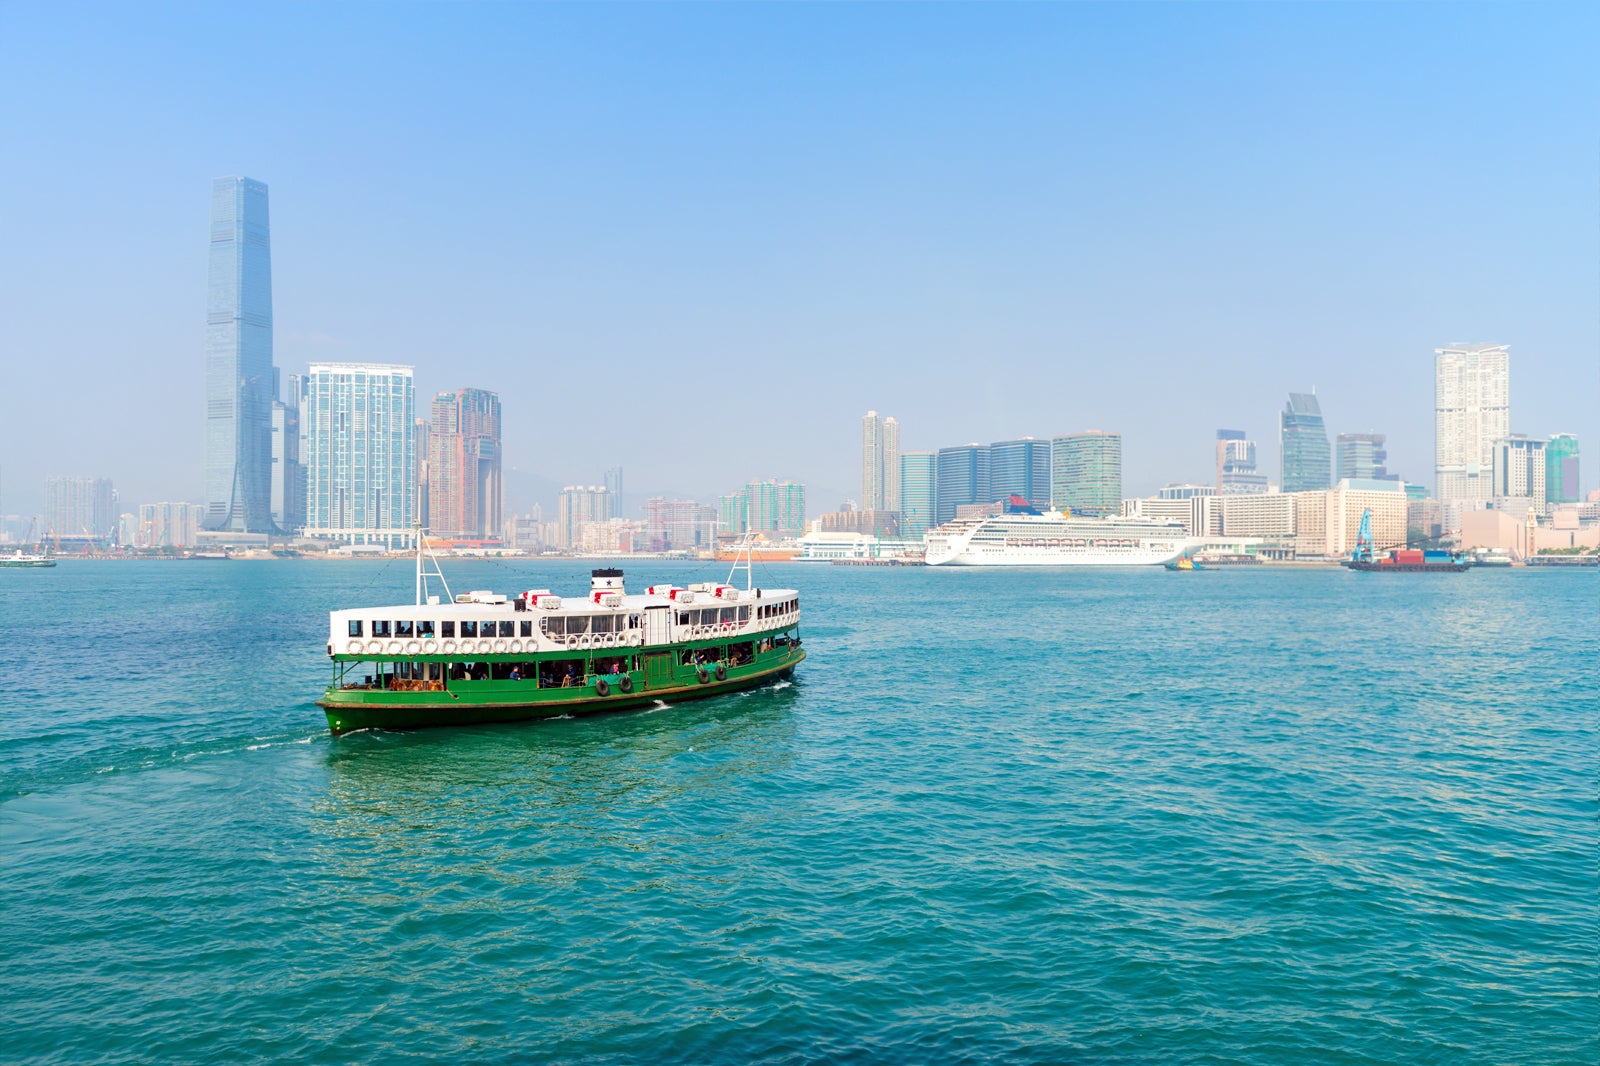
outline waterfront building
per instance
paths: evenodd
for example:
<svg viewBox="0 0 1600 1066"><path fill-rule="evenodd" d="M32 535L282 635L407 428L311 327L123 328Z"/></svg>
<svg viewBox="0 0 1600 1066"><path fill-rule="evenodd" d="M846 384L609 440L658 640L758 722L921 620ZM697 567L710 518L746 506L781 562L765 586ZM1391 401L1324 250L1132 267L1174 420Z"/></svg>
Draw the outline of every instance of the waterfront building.
<svg viewBox="0 0 1600 1066"><path fill-rule="evenodd" d="M1186 534L1192 537L1208 535L1215 532L1212 528L1212 517L1215 501L1221 499L1213 494L1204 496L1180 497L1149 497L1124 500L1121 504L1121 517L1136 520L1167 523L1174 522L1183 524Z"/></svg>
<svg viewBox="0 0 1600 1066"><path fill-rule="evenodd" d="M115 531L118 513L118 498L111 481L105 478L75 477L51 475L45 479L45 515L47 531L56 537L87 541L107 541Z"/></svg>
<svg viewBox="0 0 1600 1066"><path fill-rule="evenodd" d="M1282 493L1253 493L1218 497L1220 533L1225 536L1243 536L1281 539L1294 537L1296 533L1295 516L1295 497Z"/></svg>
<svg viewBox="0 0 1600 1066"><path fill-rule="evenodd" d="M1157 498L1164 500L1187 500L1198 497L1212 497L1218 495L1216 487L1205 485L1183 484L1173 483L1158 489Z"/></svg>
<svg viewBox="0 0 1600 1066"><path fill-rule="evenodd" d="M1295 555L1305 557L1346 557L1354 548L1363 513L1370 509L1374 551L1381 552L1407 545L1408 500L1403 481L1345 479L1332 489L1302 491L1292 494L1295 511Z"/></svg>
<svg viewBox="0 0 1600 1066"><path fill-rule="evenodd" d="M803 484L784 480L769 479L750 483L746 488L748 529L775 539L795 539L804 535L806 527L805 492Z"/></svg>
<svg viewBox="0 0 1600 1066"><path fill-rule="evenodd" d="M1215 481L1218 493L1226 495L1264 493L1271 490L1267 476L1259 472L1257 461L1257 443L1240 430L1218 429L1215 445L1216 476Z"/></svg>
<svg viewBox="0 0 1600 1066"><path fill-rule="evenodd" d="M511 514L505 520L501 539L507 548L522 552L539 553L544 549L542 508L536 503L530 513L522 515Z"/></svg>
<svg viewBox="0 0 1600 1066"><path fill-rule="evenodd" d="M1120 513L1122 496L1121 460L1122 454L1122 439L1119 433L1091 430L1086 432L1056 437L1052 442L1051 504L1057 509L1083 515L1106 516Z"/></svg>
<svg viewBox="0 0 1600 1066"><path fill-rule="evenodd" d="M305 470L301 460L300 397L302 379L300 375L290 375L290 403L277 398L272 403L270 428L271 436L270 514L273 526L278 530L286 533L298 530L305 525Z"/></svg>
<svg viewBox="0 0 1600 1066"><path fill-rule="evenodd" d="M438 537L479 540L499 536L502 524L503 486L500 400L494 391L466 388L436 395L432 403L428 437L428 512L430 533Z"/></svg>
<svg viewBox="0 0 1600 1066"><path fill-rule="evenodd" d="M615 516L615 500L608 487L570 485L562 488L558 498L558 509L556 547L568 551L584 551L586 531L590 525L607 522Z"/></svg>
<svg viewBox="0 0 1600 1066"><path fill-rule="evenodd" d="M901 530L905 537L919 537L936 524L937 504L937 458L934 452L912 452L900 454L900 510L902 515Z"/></svg>
<svg viewBox="0 0 1600 1066"><path fill-rule="evenodd" d="M897 538L902 536L902 512L861 510L857 509L835 512L824 512L813 525L816 531L827 533L850 533L882 538Z"/></svg>
<svg viewBox="0 0 1600 1066"><path fill-rule="evenodd" d="M1545 449L1546 504L1579 502L1579 446L1577 438L1573 434L1560 433L1551 437Z"/></svg>
<svg viewBox="0 0 1600 1066"><path fill-rule="evenodd" d="M1051 498L1051 441L1026 437L1020 439L990 443L989 448L990 496L996 500L1017 496L1042 509L1048 506Z"/></svg>
<svg viewBox="0 0 1600 1066"><path fill-rule="evenodd" d="M274 402L279 399L277 373L273 363L272 297L267 185L244 177L215 178L212 191L206 332L205 528L215 531L272 532L272 431Z"/></svg>
<svg viewBox="0 0 1600 1066"><path fill-rule="evenodd" d="M334 540L349 544L399 549L412 545L417 514L417 489L415 435L416 420L413 367L384 364L350 363L312 363L306 376L301 421L305 441L306 501L306 536Z"/></svg>
<svg viewBox="0 0 1600 1066"><path fill-rule="evenodd" d="M1491 455L1492 497L1495 509L1523 513L1530 509L1541 514L1546 510L1545 497L1547 489L1546 441L1516 434L1495 441Z"/></svg>
<svg viewBox="0 0 1600 1066"><path fill-rule="evenodd" d="M955 519L959 507L970 505L991 503L989 452L987 447L974 442L967 445L943 448L937 452L935 463L935 526Z"/></svg>
<svg viewBox="0 0 1600 1066"><path fill-rule="evenodd" d="M137 529L132 543L134 547L147 549L168 548L186 549L195 547L206 505L186 502L161 502L141 505L137 513Z"/></svg>
<svg viewBox="0 0 1600 1066"><path fill-rule="evenodd" d="M1509 436L1509 357L1507 345L1458 345L1435 350L1436 426L1436 495L1442 502L1483 501L1493 498L1492 471L1494 442Z"/></svg>
<svg viewBox="0 0 1600 1066"><path fill-rule="evenodd" d="M901 505L899 446L899 425L894 417L880 417L876 411L869 411L862 419L862 490L861 509L866 510L899 510Z"/></svg>
<svg viewBox="0 0 1600 1066"><path fill-rule="evenodd" d="M1392 478L1387 469L1386 435L1377 433L1345 433L1336 436L1337 474L1339 479L1388 480Z"/></svg>
<svg viewBox="0 0 1600 1066"><path fill-rule="evenodd" d="M714 549L718 517L718 508L686 499L672 499L656 496L646 502L646 543L649 550L655 552L678 551L708 551Z"/></svg>
<svg viewBox="0 0 1600 1066"><path fill-rule="evenodd" d="M1319 403L1315 394L1290 393L1280 421L1281 490L1286 493L1327 489L1332 481L1331 450Z"/></svg>

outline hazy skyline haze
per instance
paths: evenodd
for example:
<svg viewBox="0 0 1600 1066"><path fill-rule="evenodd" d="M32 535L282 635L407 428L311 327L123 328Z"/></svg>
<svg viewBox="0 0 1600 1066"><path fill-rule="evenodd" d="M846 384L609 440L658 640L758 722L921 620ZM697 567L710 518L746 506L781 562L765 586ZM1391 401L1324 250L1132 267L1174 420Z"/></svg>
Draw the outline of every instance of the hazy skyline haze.
<svg viewBox="0 0 1600 1066"><path fill-rule="evenodd" d="M419 397L469 386L503 399L507 513L526 509L519 482L599 483L606 467L625 466L631 500L659 491L709 498L768 476L804 481L813 515L859 493L860 418L869 408L899 419L903 451L1103 428L1123 434L1126 494L1211 478L1215 429L1239 427L1259 442L1263 470L1277 481L1277 417L1289 393L1316 389L1330 432L1386 432L1392 472L1433 484L1433 349L1456 342L1510 344L1512 432L1578 435L1585 491L1600 468L1600 140L1599 20L1588 7L1559 5L603 5L201 6L8 6L0 9L1 346L14 389L0 454L7 512L39 509L46 474L110 476L125 504L202 497L207 222L212 178L246 175L271 187L275 362L286 376L319 359L413 364Z"/></svg>

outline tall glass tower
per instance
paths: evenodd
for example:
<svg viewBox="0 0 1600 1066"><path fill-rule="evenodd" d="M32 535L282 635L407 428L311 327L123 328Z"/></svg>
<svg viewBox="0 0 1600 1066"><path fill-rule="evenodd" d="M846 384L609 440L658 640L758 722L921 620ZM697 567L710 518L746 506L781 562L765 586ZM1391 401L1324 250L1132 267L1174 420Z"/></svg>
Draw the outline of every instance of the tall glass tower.
<svg viewBox="0 0 1600 1066"><path fill-rule="evenodd" d="M1122 440L1120 433L1092 430L1058 437L1052 439L1052 469L1050 495L1052 506L1065 512L1095 516L1108 516L1120 513L1122 498L1122 479L1121 474Z"/></svg>
<svg viewBox="0 0 1600 1066"><path fill-rule="evenodd" d="M408 366L327 363L311 365L305 380L300 421L306 438L306 536L391 548L413 544L413 524L417 518L416 427L413 370Z"/></svg>
<svg viewBox="0 0 1600 1066"><path fill-rule="evenodd" d="M272 532L272 406L277 397L277 376L273 361L271 274L267 185L246 177L217 178L213 183L206 336L206 388L205 529L236 532Z"/></svg>
<svg viewBox="0 0 1600 1066"><path fill-rule="evenodd" d="M1281 417L1281 489L1285 493L1328 489L1332 482L1332 453L1319 403L1315 394L1291 393Z"/></svg>
<svg viewBox="0 0 1600 1066"><path fill-rule="evenodd" d="M901 517L901 535L917 537L928 531L935 522L937 497L936 493L937 475L936 455L931 452L913 452L900 454Z"/></svg>
<svg viewBox="0 0 1600 1066"><path fill-rule="evenodd" d="M1579 501L1579 446L1577 438L1573 434L1559 433L1551 437L1546 448L1546 502L1553 504Z"/></svg>

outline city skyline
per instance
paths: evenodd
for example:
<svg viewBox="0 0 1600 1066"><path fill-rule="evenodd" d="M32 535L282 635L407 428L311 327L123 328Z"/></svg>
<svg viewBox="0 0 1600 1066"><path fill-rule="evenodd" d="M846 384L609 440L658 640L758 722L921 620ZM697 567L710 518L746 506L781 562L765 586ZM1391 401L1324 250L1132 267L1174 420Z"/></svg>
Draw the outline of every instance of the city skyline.
<svg viewBox="0 0 1600 1066"><path fill-rule="evenodd" d="M1104 424L1123 432L1125 491L1143 495L1170 481L1206 482L1216 426L1237 426L1269 453L1284 392L1316 385L1332 433L1383 431L1391 473L1432 482L1431 350L1454 343L1514 345L1519 373L1512 432L1600 439L1593 248L1578 220L1594 215L1596 76L1579 42L1592 39L1596 16L1580 8L1070 7L627 9L632 44L615 54L615 11L464 9L448 20L397 10L380 54L349 47L366 30L352 13L336 13L313 32L295 11L140 12L111 9L73 29L44 9L9 12L0 84L38 105L12 129L13 159L0 191L19 210L8 233L5 339L18 388L43 393L64 375L75 381L75 432L39 457L51 411L23 411L3 429L8 511L41 511L44 476L64 471L111 478L129 502L202 498L204 431L185 413L205 409L198 302L207 270L196 194L215 173L248 174L273 186L274 360L287 373L319 361L413 364L424 396L474 382L503 396L508 511L597 470L627 464L635 494L713 499L729 485L777 475L805 482L819 508L854 496L855 443L841 431L869 407L896 412L906 452ZM591 396L595 366L605 367L617 410L697 404L723 367L754 367L759 385L783 381L783 401L722 413L743 445L659 448L625 425L599 449L580 434L550 441L533 413ZM261 45L225 62L196 43L234 35ZM438 69L444 89L424 92L393 76L392 67ZM141 38L155 81L128 67L128 36ZM1456 79L1461 64L1492 64L1504 77ZM1081 64L1057 61L1085 38L1098 43ZM120 175L114 199L94 177L110 166ZM1504 165L1474 170L1451 161L1492 156ZM491 209L509 199L531 206L509 219Z"/></svg>

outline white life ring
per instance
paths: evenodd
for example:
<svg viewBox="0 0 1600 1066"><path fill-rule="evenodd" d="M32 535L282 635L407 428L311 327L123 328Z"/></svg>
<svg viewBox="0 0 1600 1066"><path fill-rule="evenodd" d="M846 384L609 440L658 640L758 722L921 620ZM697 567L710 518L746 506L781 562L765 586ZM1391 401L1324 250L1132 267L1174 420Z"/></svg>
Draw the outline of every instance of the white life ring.
<svg viewBox="0 0 1600 1066"><path fill-rule="evenodd" d="M591 647L591 637L585 634L578 637L578 646L581 648L587 648Z"/></svg>
<svg viewBox="0 0 1600 1066"><path fill-rule="evenodd" d="M617 638L615 634L607 634L604 639L607 647L615 647L617 644Z"/></svg>
<svg viewBox="0 0 1600 1066"><path fill-rule="evenodd" d="M438 649L438 643L432 639L428 639L423 642L422 649L425 654L432 655L436 653Z"/></svg>
<svg viewBox="0 0 1600 1066"><path fill-rule="evenodd" d="M512 653L520 654L523 650L523 642L519 639L515 639L510 642L509 648Z"/></svg>
<svg viewBox="0 0 1600 1066"><path fill-rule="evenodd" d="M347 652L351 654L358 654L362 649L362 642L358 640L350 640L347 645Z"/></svg>
<svg viewBox="0 0 1600 1066"><path fill-rule="evenodd" d="M445 654L454 654L456 650L456 642L452 639L447 639L442 642L442 649Z"/></svg>
<svg viewBox="0 0 1600 1066"><path fill-rule="evenodd" d="M407 642L404 649L406 654L413 655L420 653L421 649L420 641L412 640Z"/></svg>
<svg viewBox="0 0 1600 1066"><path fill-rule="evenodd" d="M628 642L630 646L639 647L642 643L642 636L637 632L629 633Z"/></svg>
<svg viewBox="0 0 1600 1066"><path fill-rule="evenodd" d="M490 654L492 647L492 641L487 639L481 639L477 642L476 649L479 654Z"/></svg>
<svg viewBox="0 0 1600 1066"><path fill-rule="evenodd" d="M508 649L508 641L501 639L494 641L492 646L494 654L505 654Z"/></svg>
<svg viewBox="0 0 1600 1066"><path fill-rule="evenodd" d="M397 640L390 640L386 648L388 655L397 655L401 652L402 646L401 642Z"/></svg>
<svg viewBox="0 0 1600 1066"><path fill-rule="evenodd" d="M375 654L380 653L382 648L382 642L374 640L367 643L367 649L368 653Z"/></svg>

